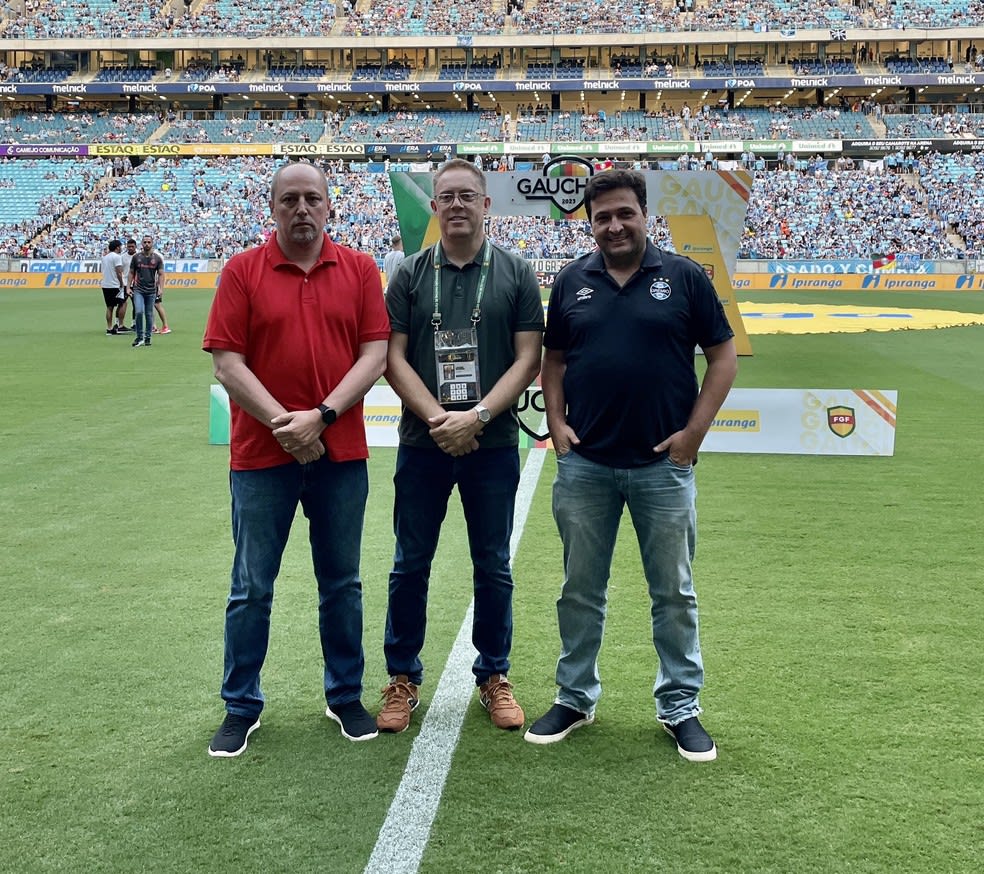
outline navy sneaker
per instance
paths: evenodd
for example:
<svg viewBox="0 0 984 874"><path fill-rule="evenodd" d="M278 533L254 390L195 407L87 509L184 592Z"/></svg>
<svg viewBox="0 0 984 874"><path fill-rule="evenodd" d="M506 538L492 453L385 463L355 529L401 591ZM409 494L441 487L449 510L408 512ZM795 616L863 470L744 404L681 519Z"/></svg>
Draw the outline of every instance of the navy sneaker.
<svg viewBox="0 0 984 874"><path fill-rule="evenodd" d="M250 734L260 727L260 721L258 716L250 717L227 713L226 717L212 739L208 749L208 754L213 757L236 757L246 750Z"/></svg>
<svg viewBox="0 0 984 874"><path fill-rule="evenodd" d="M360 700L355 700L338 706L333 709L330 705L326 708L325 715L341 725L341 732L344 737L355 742L368 740L378 737L378 731L376 721L363 706Z"/></svg>
<svg viewBox="0 0 984 874"><path fill-rule="evenodd" d="M557 742L565 738L575 729L581 726L591 724L594 720L594 714L585 714L561 704L555 703L548 712L534 723L524 736L526 741L536 744L547 744Z"/></svg>
<svg viewBox="0 0 984 874"><path fill-rule="evenodd" d="M685 759L692 762L702 762L715 760L717 755L715 744L712 739L702 726L698 718L694 716L672 726L662 723L664 730L676 740L678 753Z"/></svg>

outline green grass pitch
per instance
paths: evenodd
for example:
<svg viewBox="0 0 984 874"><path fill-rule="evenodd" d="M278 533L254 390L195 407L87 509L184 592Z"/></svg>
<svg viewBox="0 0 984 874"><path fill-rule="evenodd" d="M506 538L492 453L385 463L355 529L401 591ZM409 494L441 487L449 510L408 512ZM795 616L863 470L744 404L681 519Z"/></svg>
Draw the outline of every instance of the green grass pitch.
<svg viewBox="0 0 984 874"><path fill-rule="evenodd" d="M696 566L707 677L704 722L719 744L719 761L704 766L685 763L655 723L651 690L655 666L641 566L627 519L617 551L601 670L605 689L595 724L546 749L491 728L476 699L472 700L420 871L433 872L977 872L984 856L984 810L981 495L984 484L984 326L933 331L754 337L755 357L741 360L738 386L899 389L898 431L894 458L704 455L699 470L699 539ZM450 514L433 574L422 706L410 732L349 744L323 715L315 594L302 519L298 519L278 585L262 727L239 760L210 760L205 747L221 716L222 619L231 557L226 448L206 445L210 359L198 349L210 295L176 290L167 295L173 334L135 351L125 337L105 337L99 291L0 292L0 598L0 870L7 872L361 872L368 860L471 594L463 527L457 509ZM511 679L530 720L551 704L558 644L554 608L561 578L561 551L548 506L554 461L548 456L515 565L515 638ZM381 648L391 543L392 450L375 450L364 548L366 703L374 712L385 676ZM838 295L835 301L984 312L984 294ZM790 294L789 302L818 303L831 297Z"/></svg>

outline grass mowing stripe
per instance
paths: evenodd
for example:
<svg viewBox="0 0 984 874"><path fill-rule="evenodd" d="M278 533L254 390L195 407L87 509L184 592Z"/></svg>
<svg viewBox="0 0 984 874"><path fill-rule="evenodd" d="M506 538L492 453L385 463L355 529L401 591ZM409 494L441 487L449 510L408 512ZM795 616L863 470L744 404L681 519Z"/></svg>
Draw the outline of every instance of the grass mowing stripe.
<svg viewBox="0 0 984 874"><path fill-rule="evenodd" d="M473 657L471 634L474 603L467 610L418 736L414 741L403 777L392 802L365 870L366 874L391 874L417 871L427 843L453 757L468 704L474 692L474 682L469 668ZM515 557L544 462L545 449L534 449L529 452L518 487L514 527L510 545L510 560Z"/></svg>

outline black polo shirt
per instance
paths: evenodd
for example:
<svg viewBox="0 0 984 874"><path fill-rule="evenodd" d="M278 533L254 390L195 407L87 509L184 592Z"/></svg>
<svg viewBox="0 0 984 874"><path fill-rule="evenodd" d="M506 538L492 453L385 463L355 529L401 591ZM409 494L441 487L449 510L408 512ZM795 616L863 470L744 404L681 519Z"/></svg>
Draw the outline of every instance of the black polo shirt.
<svg viewBox="0 0 984 874"><path fill-rule="evenodd" d="M481 318L477 327L481 392L484 397L515 361L514 333L544 330L543 308L535 272L529 262L493 244L487 281L481 304ZM433 308L434 248L429 247L406 258L395 273L387 289L387 305L392 331L408 335L407 360L433 395L438 396L432 318ZM483 253L481 248L474 260L460 268L441 257L440 306L443 330L469 328L475 303ZM478 443L484 448L497 448L518 445L518 414L515 404L511 410L500 414L484 427ZM399 427L400 443L418 447L434 447L429 425L404 406ZM445 409L471 409L475 401L462 404L445 405Z"/></svg>
<svg viewBox="0 0 984 874"><path fill-rule="evenodd" d="M695 363L695 346L714 347L734 336L717 295L701 266L688 258L664 252L648 241L639 272L621 289L608 273L599 250L567 264L556 277L550 297L544 346L565 353L564 388L568 423L581 441L574 449L589 460L614 467L638 467L660 459L651 449L669 435L685 427L699 391Z"/></svg>

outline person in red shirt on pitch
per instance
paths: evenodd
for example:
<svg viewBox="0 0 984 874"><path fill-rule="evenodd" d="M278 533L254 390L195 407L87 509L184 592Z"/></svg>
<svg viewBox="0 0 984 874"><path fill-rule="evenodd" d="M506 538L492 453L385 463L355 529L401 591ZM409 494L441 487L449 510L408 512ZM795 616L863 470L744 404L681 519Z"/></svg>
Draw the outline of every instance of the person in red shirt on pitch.
<svg viewBox="0 0 984 874"><path fill-rule="evenodd" d="M357 742L377 736L376 724L361 703L364 656L362 644L362 586L359 574L362 529L368 491L367 448L362 408L364 395L385 370L389 330L379 271L372 257L335 244L324 231L330 203L325 173L310 163L291 163L280 168L272 179L270 201L277 232L263 245L234 255L225 266L208 319L202 347L212 354L216 377L230 397L232 526L235 554L225 620L225 665L221 693L228 714L209 745L209 755L228 758L242 753L265 705L259 679L268 645L274 584L299 501L309 522L310 541L319 594L319 616L327 716L339 723L344 737Z"/></svg>

